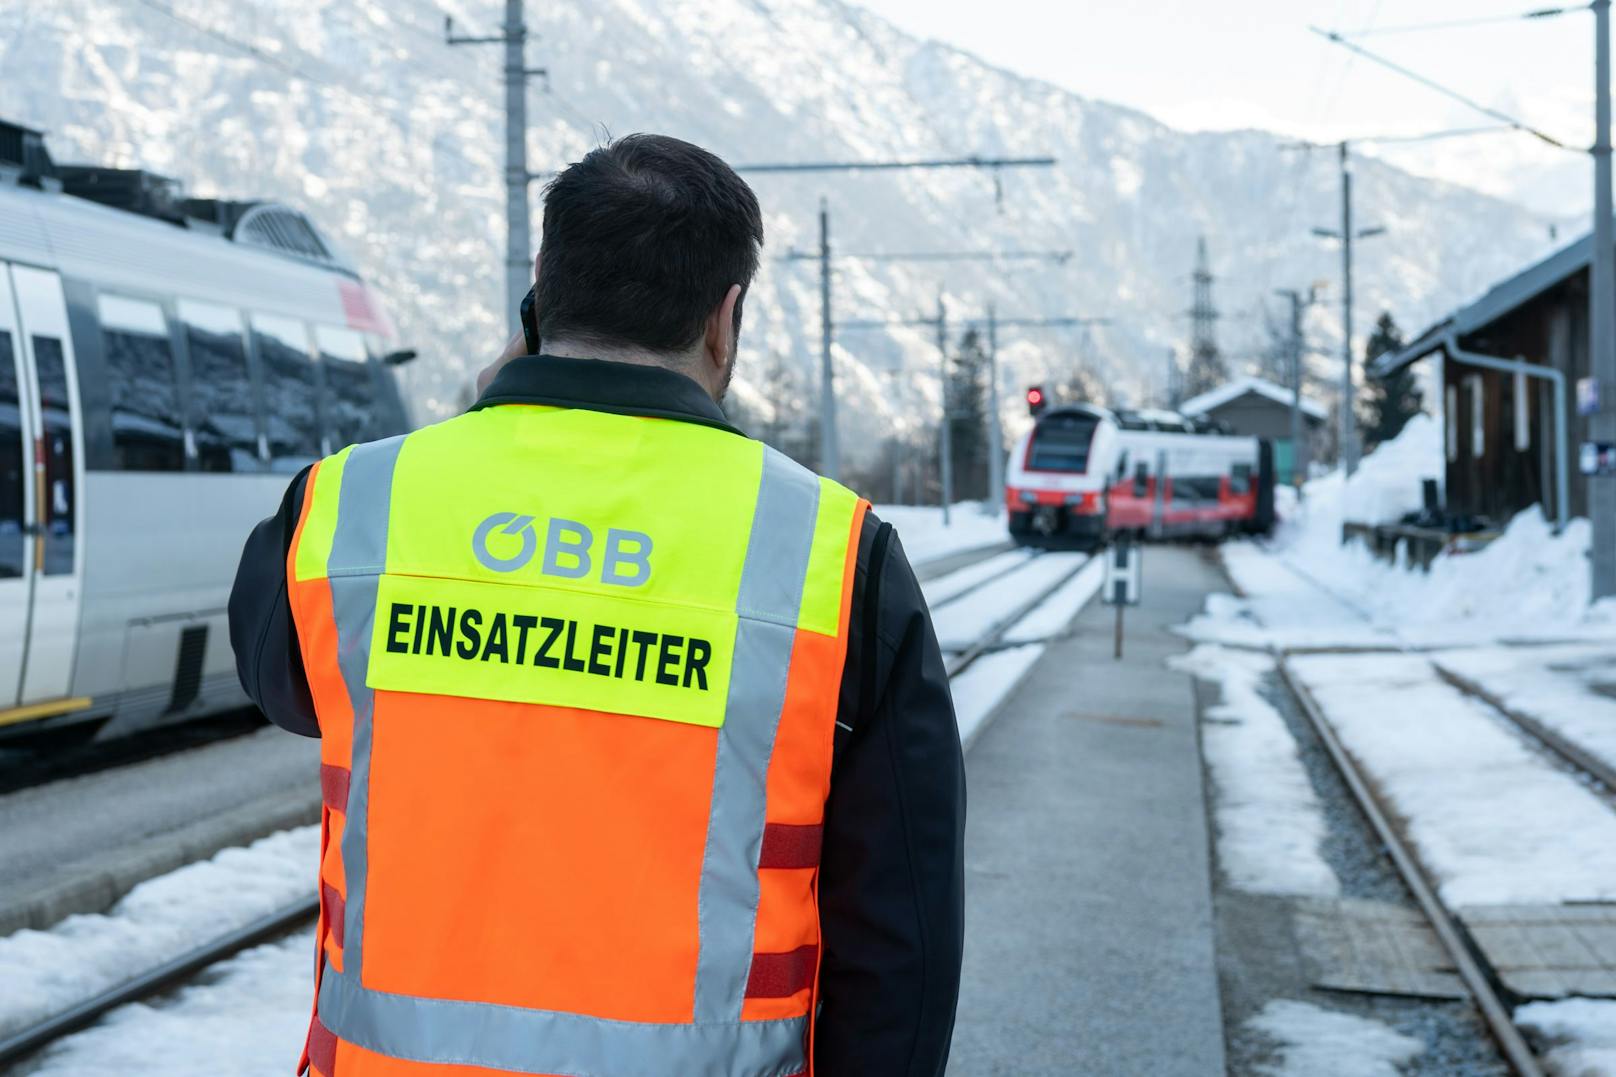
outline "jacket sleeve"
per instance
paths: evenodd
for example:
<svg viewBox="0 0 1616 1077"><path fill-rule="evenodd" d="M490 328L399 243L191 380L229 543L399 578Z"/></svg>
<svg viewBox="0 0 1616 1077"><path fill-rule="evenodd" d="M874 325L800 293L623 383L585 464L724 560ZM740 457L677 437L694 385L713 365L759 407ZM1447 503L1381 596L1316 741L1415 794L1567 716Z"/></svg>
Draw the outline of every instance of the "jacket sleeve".
<svg viewBox="0 0 1616 1077"><path fill-rule="evenodd" d="M257 524L246 541L230 597L228 611L231 642L235 652L239 679L248 695L273 723L291 732L315 738L320 734L290 608L285 569L287 555L301 510L304 487L308 473L307 468L290 483L276 514Z"/></svg>
<svg viewBox="0 0 1616 1077"><path fill-rule="evenodd" d="M880 523L870 516L861 535L846 668L842 684L831 789L826 809L819 890L823 955L820 979L821 1009L815 1032L815 1071L823 1077L881 1074L896 1077L940 1077L946 1068L958 994L963 942L963 849L965 790L962 750L944 663L919 584L894 535L889 545L876 541Z"/></svg>

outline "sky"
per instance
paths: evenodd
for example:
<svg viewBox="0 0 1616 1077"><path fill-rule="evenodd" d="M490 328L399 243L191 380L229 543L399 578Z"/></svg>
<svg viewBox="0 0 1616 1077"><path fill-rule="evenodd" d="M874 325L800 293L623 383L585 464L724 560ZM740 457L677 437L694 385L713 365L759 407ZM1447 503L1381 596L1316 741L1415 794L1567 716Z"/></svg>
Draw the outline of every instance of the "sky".
<svg viewBox="0 0 1616 1077"><path fill-rule="evenodd" d="M1391 72L1309 32L1310 25L1339 30L1391 30L1412 24L1519 14L1553 0L1229 0L1217 4L1198 0L996 0L991 4L939 3L935 0L857 0L912 33L961 47L996 65L1096 98L1138 108L1173 126L1197 131L1255 127L1321 142L1364 136L1408 135L1488 125L1495 121ZM1578 9L1555 18L1365 36L1358 43L1581 149L1593 141L1593 15ZM1556 149L1513 131L1403 145L1366 143L1360 148L1413 171L1461 183L1522 202L1550 216L1590 210L1593 168L1585 153Z"/></svg>

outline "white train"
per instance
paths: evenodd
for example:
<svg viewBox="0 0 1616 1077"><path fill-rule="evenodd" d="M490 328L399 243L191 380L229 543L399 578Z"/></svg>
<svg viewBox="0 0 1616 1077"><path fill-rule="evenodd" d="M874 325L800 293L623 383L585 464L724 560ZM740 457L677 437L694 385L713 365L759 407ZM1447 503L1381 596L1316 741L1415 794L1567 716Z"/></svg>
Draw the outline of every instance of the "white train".
<svg viewBox="0 0 1616 1077"><path fill-rule="evenodd" d="M1169 411L1112 412L1089 404L1048 409L1012 449L1005 477L1009 531L1018 544L1098 546L1120 532L1155 538L1267 533L1274 524L1274 477L1271 446L1264 439L1225 435Z"/></svg>
<svg viewBox="0 0 1616 1077"><path fill-rule="evenodd" d="M291 474L327 451L404 430L407 419L391 367L413 353L388 351L393 333L374 295L301 213L274 203L183 200L173 182L141 172L52 166L39 133L0 121L0 739L81 723L99 736L121 733L246 703L235 674L224 609L242 543L253 522L273 512Z"/></svg>

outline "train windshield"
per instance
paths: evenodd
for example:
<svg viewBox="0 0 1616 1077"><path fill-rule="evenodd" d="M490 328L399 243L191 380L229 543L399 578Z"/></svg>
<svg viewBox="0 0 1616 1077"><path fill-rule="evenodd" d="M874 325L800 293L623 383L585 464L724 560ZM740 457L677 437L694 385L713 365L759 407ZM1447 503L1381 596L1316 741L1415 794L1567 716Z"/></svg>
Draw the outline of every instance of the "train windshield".
<svg viewBox="0 0 1616 1077"><path fill-rule="evenodd" d="M1030 444L1027 467L1032 470L1082 472L1086 470L1094 432L1100 422L1095 416L1079 413L1056 413L1046 417L1038 423Z"/></svg>

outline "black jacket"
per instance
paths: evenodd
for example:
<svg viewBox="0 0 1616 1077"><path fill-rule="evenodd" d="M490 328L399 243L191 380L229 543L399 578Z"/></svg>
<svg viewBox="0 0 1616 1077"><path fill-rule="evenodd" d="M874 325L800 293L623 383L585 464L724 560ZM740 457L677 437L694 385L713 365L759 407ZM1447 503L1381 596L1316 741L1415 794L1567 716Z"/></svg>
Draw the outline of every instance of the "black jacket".
<svg viewBox="0 0 1616 1077"><path fill-rule="evenodd" d="M962 753L945 668L920 588L892 529L868 514L860 536L845 670L840 690L831 790L826 808L819 888L823 950L815 1056L820 1077L939 1077L945 1070L958 992L963 936L963 841L965 797ZM288 605L284 564L302 500L306 472L291 482L277 514L259 524L247 540L230 601L230 628L242 684L275 724L305 736L320 735ZM474 408L513 403L543 404L689 421L736 432L696 382L663 368L541 356L515 359L499 373Z"/></svg>

